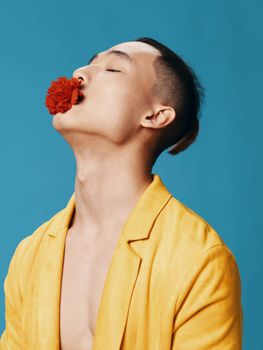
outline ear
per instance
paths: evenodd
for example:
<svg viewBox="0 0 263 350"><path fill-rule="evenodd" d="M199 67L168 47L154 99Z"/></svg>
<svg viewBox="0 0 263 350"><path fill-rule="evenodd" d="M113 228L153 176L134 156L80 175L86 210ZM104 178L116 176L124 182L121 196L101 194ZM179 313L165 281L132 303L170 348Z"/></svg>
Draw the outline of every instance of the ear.
<svg viewBox="0 0 263 350"><path fill-rule="evenodd" d="M162 107L157 110L157 112L153 112L150 116L149 114L143 117L142 122L141 120L141 125L145 127L155 128L157 129L166 127L174 121L176 117L176 112L172 107L168 106L160 106Z"/></svg>

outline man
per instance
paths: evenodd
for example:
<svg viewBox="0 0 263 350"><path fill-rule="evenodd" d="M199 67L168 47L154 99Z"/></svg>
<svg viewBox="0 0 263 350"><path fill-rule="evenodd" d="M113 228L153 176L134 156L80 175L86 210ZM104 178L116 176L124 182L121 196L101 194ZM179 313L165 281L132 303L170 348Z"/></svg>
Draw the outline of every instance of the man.
<svg viewBox="0 0 263 350"><path fill-rule="evenodd" d="M73 76L82 80L84 99L64 114L58 113L53 118L53 126L71 146L76 159L75 191L68 202L67 206L41 225L33 234L24 238L15 251L4 283L6 303L6 328L1 337L1 349L82 350L115 350L119 349L156 350L181 349L210 350L241 350L242 333L241 279L234 255L211 226L202 218L170 194L159 176L150 172L160 152L174 144L169 153L176 154L188 147L194 140L198 132L198 115L202 91L196 75L179 56L154 39L141 38L134 41L120 43L94 56L88 64L75 70Z"/></svg>

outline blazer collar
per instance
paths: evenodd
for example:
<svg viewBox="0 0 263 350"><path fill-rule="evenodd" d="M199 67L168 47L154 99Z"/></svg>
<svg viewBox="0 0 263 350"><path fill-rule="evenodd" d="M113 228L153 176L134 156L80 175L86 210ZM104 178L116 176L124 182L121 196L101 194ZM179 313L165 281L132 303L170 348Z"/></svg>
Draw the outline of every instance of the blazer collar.
<svg viewBox="0 0 263 350"><path fill-rule="evenodd" d="M129 216L122 230L122 234L127 242L140 239L148 238L152 224L160 211L172 195L167 189L161 178L158 174L152 174L153 181L148 185L142 194ZM56 237L60 231L65 231L69 224L75 209L75 191L71 196L65 208L63 209L54 216L47 232L51 236Z"/></svg>
<svg viewBox="0 0 263 350"><path fill-rule="evenodd" d="M92 350L98 350L102 349L115 350L120 348L126 326L131 299L140 270L143 254L136 250L136 246L130 245L130 241L144 239L143 244L147 243L151 228L158 215L172 196L165 187L159 175L153 173L153 180L144 191L128 218L118 239L106 277L98 310ZM68 226L75 208L75 191L68 202L66 207L56 214L52 219L51 224L47 229L48 239L40 261L41 268L39 278L41 287L38 291L36 303L38 329L37 335L40 343L38 348L48 348L56 350L60 350L60 301L65 243Z"/></svg>

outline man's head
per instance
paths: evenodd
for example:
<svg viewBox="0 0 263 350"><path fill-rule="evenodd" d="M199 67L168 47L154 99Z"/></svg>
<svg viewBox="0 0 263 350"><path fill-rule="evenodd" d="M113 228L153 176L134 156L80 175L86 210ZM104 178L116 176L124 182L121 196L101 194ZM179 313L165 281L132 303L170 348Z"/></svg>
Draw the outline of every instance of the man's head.
<svg viewBox="0 0 263 350"><path fill-rule="evenodd" d="M134 145L138 151L142 149L147 150L154 163L159 154L166 148L173 144L187 134L195 122L191 120L197 117L199 96L195 84L196 78L189 68L177 55L155 40L148 38L141 38L134 41L124 42L114 46L93 56L87 65L80 67L74 71L73 76L82 80L81 88L85 96L84 100L62 115L59 113L53 117L53 124L56 129L66 135L73 134L75 138L82 135L87 139L89 135L97 145L100 141L105 145L119 146ZM169 152L174 155L179 152Z"/></svg>

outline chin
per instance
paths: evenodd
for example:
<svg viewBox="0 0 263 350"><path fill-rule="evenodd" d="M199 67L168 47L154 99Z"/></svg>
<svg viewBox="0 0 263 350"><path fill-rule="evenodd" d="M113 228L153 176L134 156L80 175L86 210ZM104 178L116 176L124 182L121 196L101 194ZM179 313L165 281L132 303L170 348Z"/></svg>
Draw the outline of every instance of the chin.
<svg viewBox="0 0 263 350"><path fill-rule="evenodd" d="M71 109L64 113L58 113L53 116L52 124L55 129L59 132L61 132L65 131L70 132L70 131L75 132L79 130L81 130L81 115L80 113L76 113L76 110Z"/></svg>
<svg viewBox="0 0 263 350"><path fill-rule="evenodd" d="M66 129L69 129L71 123L69 121L68 114L66 114L70 111L65 112L67 113L60 113L60 112L54 115L52 120L52 124L55 129L59 131Z"/></svg>

